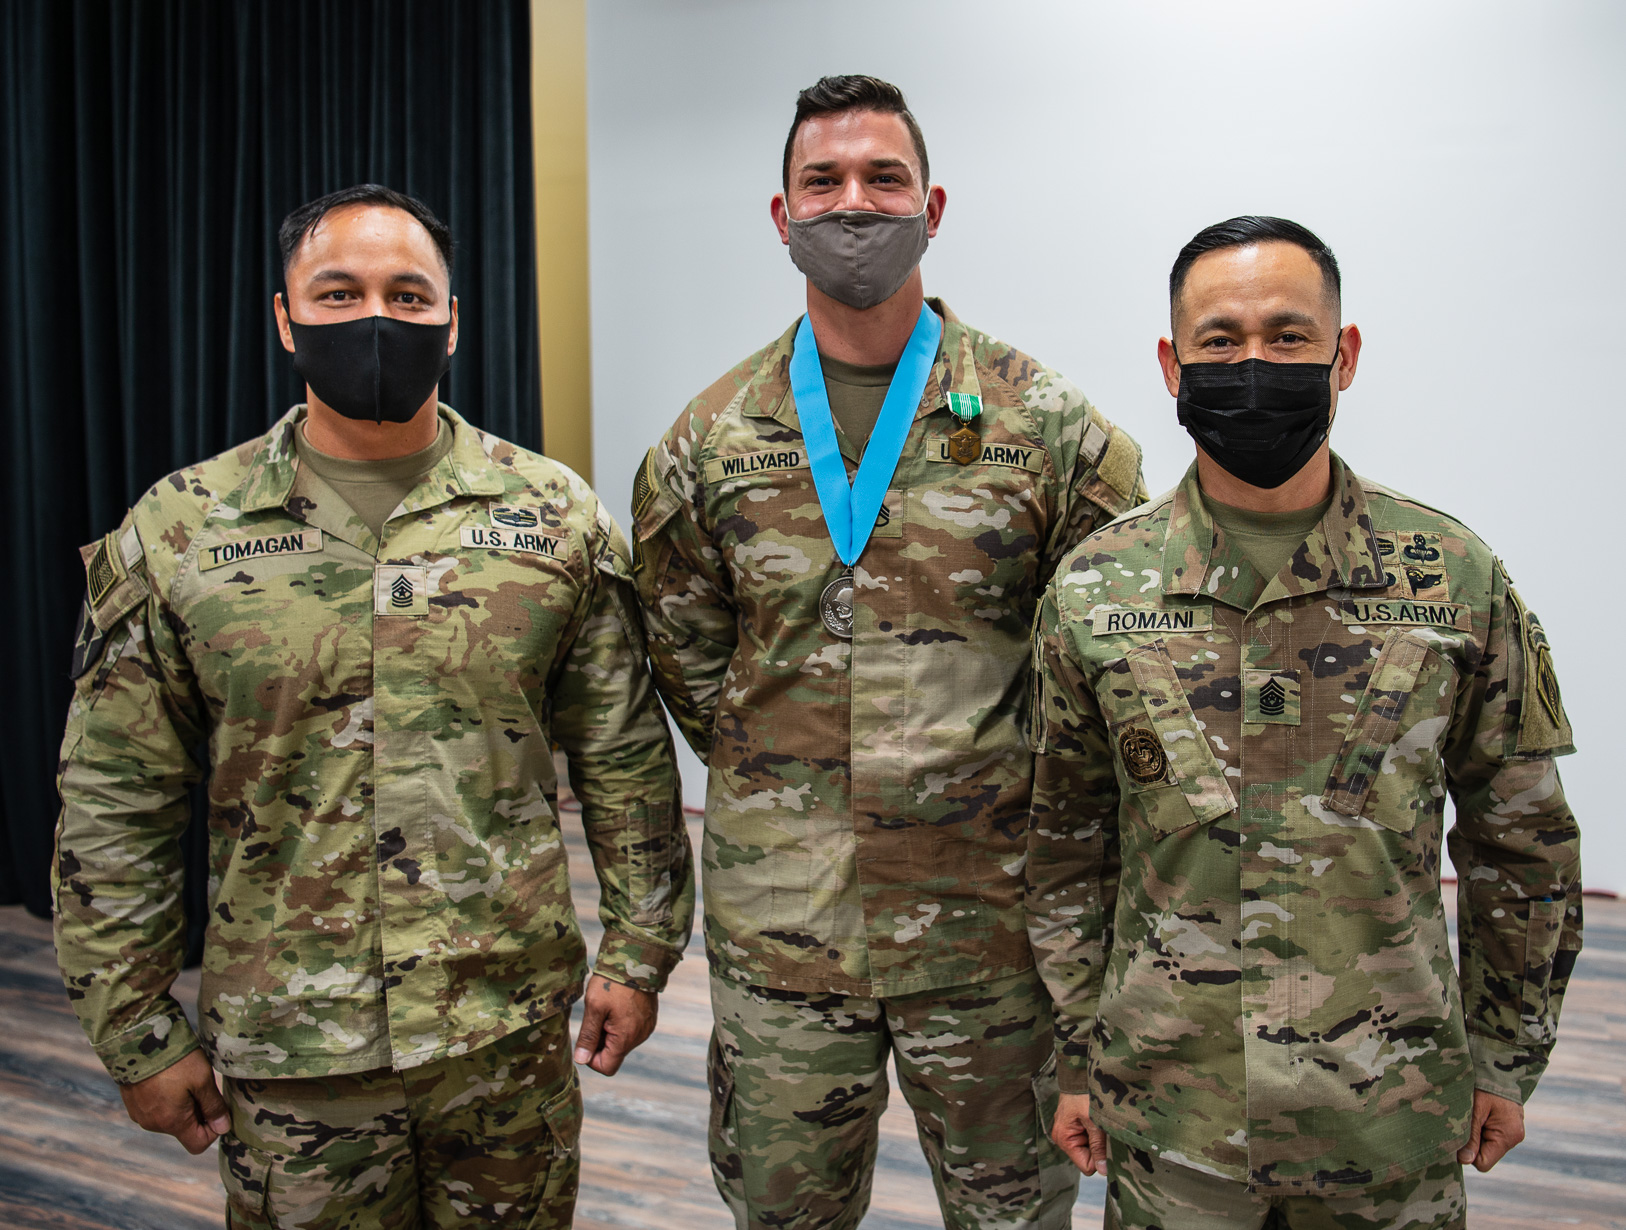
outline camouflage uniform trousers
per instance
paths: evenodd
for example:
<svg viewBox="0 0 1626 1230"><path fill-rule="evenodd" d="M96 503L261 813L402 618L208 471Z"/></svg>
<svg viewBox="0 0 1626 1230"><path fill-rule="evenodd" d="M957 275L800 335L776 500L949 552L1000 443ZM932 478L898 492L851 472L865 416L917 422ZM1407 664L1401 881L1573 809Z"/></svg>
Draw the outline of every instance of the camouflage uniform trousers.
<svg viewBox="0 0 1626 1230"><path fill-rule="evenodd" d="M570 1057L567 1014L560 1014L471 1052L402 1071L376 1069L348 1076L224 1081L233 1123L232 1135L221 1140L220 1171L228 1193L228 1230L406 1230L418 1227L505 1226L552 1230L571 1226L578 1185L582 1097Z"/></svg>
<svg viewBox="0 0 1626 1230"><path fill-rule="evenodd" d="M1070 1226L1079 1173L1047 1138L1057 1099L1049 1000L1035 970L980 984L883 999L769 989L711 977L715 1022L707 1064L712 1103L709 1141L714 1177L741 1230L846 1230L859 1224L870 1202L879 1120L888 1100L887 1059L890 1052L932 1174L946 1230L1053 1230Z"/></svg>
<svg viewBox="0 0 1626 1230"><path fill-rule="evenodd" d="M1109 1136L1105 1230L1461 1230L1465 1225L1466 1198L1461 1165L1453 1157L1393 1181L1324 1195L1250 1192L1244 1184L1163 1159Z"/></svg>

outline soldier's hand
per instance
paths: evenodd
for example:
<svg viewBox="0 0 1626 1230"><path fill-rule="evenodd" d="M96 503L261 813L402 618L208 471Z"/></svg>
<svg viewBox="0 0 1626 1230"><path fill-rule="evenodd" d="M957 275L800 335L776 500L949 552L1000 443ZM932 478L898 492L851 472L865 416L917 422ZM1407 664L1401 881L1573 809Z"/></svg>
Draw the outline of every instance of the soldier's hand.
<svg viewBox="0 0 1626 1230"><path fill-rule="evenodd" d="M202 1153L219 1137L230 1133L231 1123L228 1107L217 1085L211 1065L202 1050L194 1050L172 1066L142 1081L118 1086L130 1119L148 1131L172 1135L192 1154Z"/></svg>
<svg viewBox="0 0 1626 1230"><path fill-rule="evenodd" d="M653 993L638 990L593 974L589 978L584 1003L583 1018L575 1041L574 1060L610 1077L617 1072L626 1056L652 1034L657 1021L658 997Z"/></svg>
<svg viewBox="0 0 1626 1230"><path fill-rule="evenodd" d="M1107 1150L1105 1134L1090 1120L1089 1109L1090 1102L1088 1094L1072 1094L1063 1092L1060 1097L1050 1135L1052 1140L1074 1163L1083 1175L1105 1175L1107 1167Z"/></svg>
<svg viewBox="0 0 1626 1230"><path fill-rule="evenodd" d="M1486 1172L1525 1138L1523 1106L1515 1101L1477 1089L1474 1092L1470 1136L1465 1146L1458 1151L1458 1162L1474 1165L1480 1172Z"/></svg>

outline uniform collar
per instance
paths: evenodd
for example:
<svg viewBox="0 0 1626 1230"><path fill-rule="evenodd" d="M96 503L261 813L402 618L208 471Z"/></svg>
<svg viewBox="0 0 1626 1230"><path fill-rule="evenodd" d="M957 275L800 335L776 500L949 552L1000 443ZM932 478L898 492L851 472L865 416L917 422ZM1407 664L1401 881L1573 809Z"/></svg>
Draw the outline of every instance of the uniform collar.
<svg viewBox="0 0 1626 1230"><path fill-rule="evenodd" d="M484 496L503 494L505 487L502 474L485 451L481 435L445 403L440 403L437 412L453 433L453 446L426 478L410 493L405 502L409 512L433 507L459 495ZM293 432L306 416L307 407L302 403L292 408L259 441L241 489L243 495L238 507L246 513L287 506L294 493L299 467Z"/></svg>
<svg viewBox="0 0 1626 1230"><path fill-rule="evenodd" d="M1350 590L1380 589L1388 586L1361 481L1335 453L1331 455L1333 499L1318 525L1311 532L1304 545L1275 578L1259 578L1238 550L1228 546L1216 528L1200 492L1195 461L1173 494L1162 558L1163 593L1207 597L1246 612L1263 603L1324 591L1337 585Z"/></svg>
<svg viewBox="0 0 1626 1230"><path fill-rule="evenodd" d="M980 397L981 390L973 356L971 331L940 298L927 297L925 303L943 319L943 330L934 364L915 414L917 420L947 406L950 392ZM800 425L790 385L789 364L801 318L798 318L765 355L750 383L743 389L742 413L772 419L800 433Z"/></svg>

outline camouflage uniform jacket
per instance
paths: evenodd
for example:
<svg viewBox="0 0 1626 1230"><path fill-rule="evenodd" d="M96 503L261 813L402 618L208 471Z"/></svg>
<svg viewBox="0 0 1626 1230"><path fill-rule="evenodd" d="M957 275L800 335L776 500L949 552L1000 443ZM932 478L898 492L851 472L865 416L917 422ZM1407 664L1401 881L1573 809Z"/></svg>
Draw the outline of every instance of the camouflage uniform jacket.
<svg viewBox="0 0 1626 1230"><path fill-rule="evenodd" d="M656 681L685 735L710 769L702 860L709 959L722 975L760 986L874 997L980 982L1031 967L1020 893L1032 764L1018 725L1026 703L1028 630L1036 603L1055 564L1090 529L1143 498L1137 446L1098 414L1073 386L1021 353L967 327L934 300L945 321L940 347L873 535L854 569L854 632L850 643L829 632L820 619L820 593L845 571L827 534L787 377L795 329L742 363L692 402L647 458L635 489L636 567ZM948 393L980 397L981 454L965 467L950 459ZM859 457L841 441L850 477Z"/></svg>
<svg viewBox="0 0 1626 1230"><path fill-rule="evenodd" d="M1180 487L1093 535L1057 570L1036 624L1033 742L1038 758L1028 864L1030 929L1042 971L1056 1001L1063 1087L1092 1093L1092 1113L1107 1133L1173 1160L1266 1189L1331 1190L1393 1180L1446 1157L1465 1140L1473 1088L1523 1101L1544 1069L1580 936L1578 836L1552 757L1572 750L1544 635L1483 543L1451 517L1353 475L1334 457L1332 505L1277 577L1259 577L1212 523L1191 470ZM1439 883L1446 793L1458 817L1448 842L1459 875L1460 979L1453 965Z"/></svg>
<svg viewBox="0 0 1626 1230"><path fill-rule="evenodd" d="M585 952L571 903L549 739L565 748L603 894L600 972L631 985L658 990L684 947L692 916L692 873L668 735L647 675L625 541L584 481L562 466L475 430L444 406L454 445L401 504L380 541L294 453L298 407L261 438L158 482L111 535L85 549L89 590L58 784L63 798L55 867L58 951L69 993L98 1054L118 1081L137 1081L165 1068L198 1044L169 988L182 959L179 836L188 819L187 788L204 776L190 753L207 745L210 884L200 1003L202 1035L219 1071L238 1078L316 1076L419 1064L462 1053L564 1009L580 992Z"/></svg>

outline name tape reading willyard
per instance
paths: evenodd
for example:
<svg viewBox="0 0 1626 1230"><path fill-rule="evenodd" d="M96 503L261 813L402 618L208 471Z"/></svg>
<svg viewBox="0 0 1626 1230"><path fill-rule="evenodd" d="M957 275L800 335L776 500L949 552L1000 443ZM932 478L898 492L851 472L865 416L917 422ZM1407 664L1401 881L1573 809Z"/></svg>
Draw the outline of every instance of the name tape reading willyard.
<svg viewBox="0 0 1626 1230"><path fill-rule="evenodd" d="M706 462L704 472L705 481L712 483L751 476L760 473L789 471L809 468L804 450L797 448L785 448L715 457Z"/></svg>

